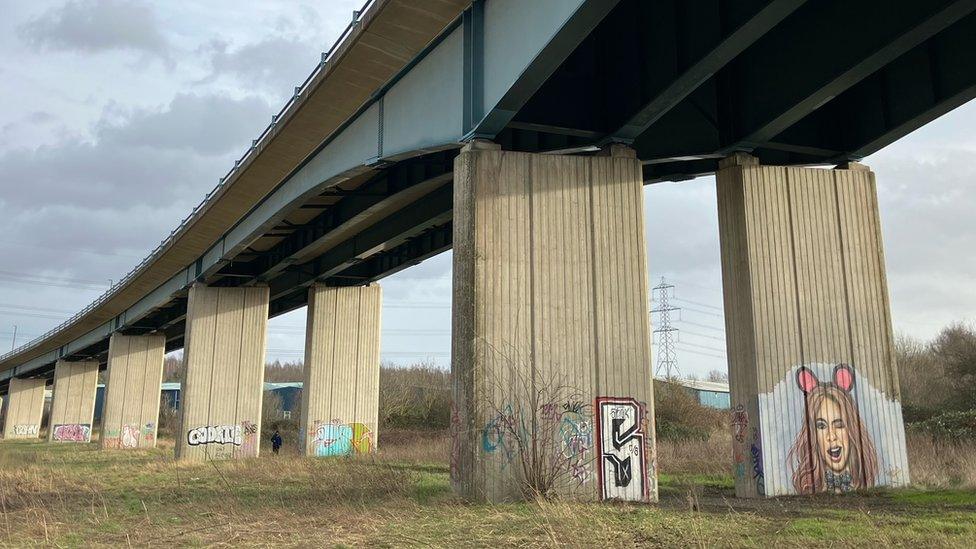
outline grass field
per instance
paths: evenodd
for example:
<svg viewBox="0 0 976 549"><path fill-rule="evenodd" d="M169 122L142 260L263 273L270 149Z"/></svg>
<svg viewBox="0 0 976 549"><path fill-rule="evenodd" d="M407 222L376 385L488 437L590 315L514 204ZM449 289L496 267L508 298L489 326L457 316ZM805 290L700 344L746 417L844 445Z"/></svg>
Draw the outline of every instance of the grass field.
<svg viewBox="0 0 976 549"><path fill-rule="evenodd" d="M676 546L950 546L976 546L976 489L914 489L842 496L747 501L734 499L731 476L711 471L701 460L685 459L683 455L705 456L697 449L662 448L661 501L659 505L589 504L538 502L490 506L465 504L453 495L448 478L448 441L441 435L393 432L381 438L381 451L372 457L352 459L303 459L293 455L269 456L247 461L188 465L173 462L171 443L152 451L100 452L95 445L50 445L37 442L0 442L0 545L17 546L37 544L138 546L255 545L346 546L574 546L585 547Z"/></svg>

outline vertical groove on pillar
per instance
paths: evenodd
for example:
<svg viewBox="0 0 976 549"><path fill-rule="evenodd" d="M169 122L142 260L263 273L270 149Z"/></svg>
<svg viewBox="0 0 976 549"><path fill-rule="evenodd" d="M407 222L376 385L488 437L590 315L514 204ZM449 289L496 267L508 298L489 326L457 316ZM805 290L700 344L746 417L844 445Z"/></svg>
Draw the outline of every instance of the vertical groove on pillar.
<svg viewBox="0 0 976 549"><path fill-rule="evenodd" d="M190 289L184 354L185 378L183 389L181 431L176 448L177 458L194 460L256 457L259 452L263 382L269 290L266 286L236 288L214 287L196 284Z"/></svg>
<svg viewBox="0 0 976 549"><path fill-rule="evenodd" d="M460 492L471 499L498 501L522 497L521 471L527 455L567 455L556 491L580 499L656 499L653 427L653 410L643 226L641 166L635 157L573 157L467 149L455 161L454 312L452 364L455 387L452 414L451 478ZM616 433L628 453L617 453L608 442ZM534 463L543 470L554 464ZM632 435L621 433L633 425ZM602 422L606 439L600 439Z"/></svg>
<svg viewBox="0 0 976 549"><path fill-rule="evenodd" d="M302 451L306 455L323 457L371 453L377 444L381 291L379 284L358 287L336 287L314 286L309 290L304 376L305 380L302 399Z"/></svg>
<svg viewBox="0 0 976 549"><path fill-rule="evenodd" d="M907 482L903 428L893 358L889 353L892 341L883 264L876 260L882 253L872 174L865 170L827 170L759 166L754 163L726 164L718 174L719 213L732 396L736 492L739 496L848 491L879 485L900 485ZM836 418L846 426L839 435L830 430ZM756 352L751 354L740 340L751 340Z"/></svg>

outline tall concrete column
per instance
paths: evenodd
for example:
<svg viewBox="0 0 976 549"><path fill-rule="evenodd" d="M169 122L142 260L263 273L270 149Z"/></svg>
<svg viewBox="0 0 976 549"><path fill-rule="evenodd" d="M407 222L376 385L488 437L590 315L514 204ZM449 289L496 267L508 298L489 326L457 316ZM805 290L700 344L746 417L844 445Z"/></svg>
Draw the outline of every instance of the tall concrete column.
<svg viewBox="0 0 976 549"><path fill-rule="evenodd" d="M716 175L732 404L731 421L737 496L744 497L848 491L879 486L901 486L909 480L874 174L857 163L835 170L760 166L755 158L741 153L725 159Z"/></svg>
<svg viewBox="0 0 976 549"><path fill-rule="evenodd" d="M9 381L7 410L4 428L4 439L22 439L39 438L44 405L46 380L42 378L35 378L27 379L13 378Z"/></svg>
<svg viewBox="0 0 976 549"><path fill-rule="evenodd" d="M328 456L371 453L376 446L379 390L381 287L376 284L354 287L312 287L309 291L304 376L301 417L302 449L306 456Z"/></svg>
<svg viewBox="0 0 976 549"><path fill-rule="evenodd" d="M581 500L614 499L653 502L657 497L647 276L641 164L630 149L613 147L612 155L585 157L504 152L488 142L468 144L455 161L454 206L453 367L454 401L451 422L452 437L451 474L456 489L468 499L498 501L523 498L529 487L551 483L559 493Z"/></svg>
<svg viewBox="0 0 976 549"><path fill-rule="evenodd" d="M48 436L48 442L90 442L92 429L99 363L95 361L70 361L58 360L55 365L54 382Z"/></svg>
<svg viewBox="0 0 976 549"><path fill-rule="evenodd" d="M189 293L184 354L185 376L182 387L181 431L177 440L176 453L178 459L197 461L216 459L256 457L259 452L267 319L269 302L269 289L264 287L226 288L194 284Z"/></svg>
<svg viewBox="0 0 976 549"><path fill-rule="evenodd" d="M152 448L156 446L163 366L165 351L165 337L160 335L129 336L115 333L110 340L101 436L100 443L102 449L117 449Z"/></svg>

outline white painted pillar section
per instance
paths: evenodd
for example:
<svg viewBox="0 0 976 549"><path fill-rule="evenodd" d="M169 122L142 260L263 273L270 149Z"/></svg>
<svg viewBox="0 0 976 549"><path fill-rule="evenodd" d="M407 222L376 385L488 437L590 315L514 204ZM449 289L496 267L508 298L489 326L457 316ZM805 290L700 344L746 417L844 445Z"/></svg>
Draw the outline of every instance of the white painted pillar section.
<svg viewBox="0 0 976 549"><path fill-rule="evenodd" d="M465 147L455 161L454 224L453 349L454 408L451 421L452 440L451 471L455 489L471 500L503 501L523 498L550 478L555 491L573 499L655 501L657 495L642 168L632 150L614 146L611 156L559 156L502 151L492 144L476 142Z"/></svg>
<svg viewBox="0 0 976 549"><path fill-rule="evenodd" d="M152 448L156 446L163 366L165 351L165 338L162 334L134 336L112 334L110 342L100 445L102 449L121 449Z"/></svg>
<svg viewBox="0 0 976 549"><path fill-rule="evenodd" d="M182 387L181 428L176 447L176 458L191 461L256 457L259 453L269 293L268 287L212 287L194 283L189 293L184 354L186 369Z"/></svg>
<svg viewBox="0 0 976 549"><path fill-rule="evenodd" d="M4 439L34 439L39 438L44 404L46 380L42 378L30 378L26 379L12 378L9 382L7 412L4 429Z"/></svg>
<svg viewBox="0 0 976 549"><path fill-rule="evenodd" d="M99 363L95 361L80 361L76 362L57 360L55 367L54 383L48 435L48 442L90 442L91 438Z"/></svg>
<svg viewBox="0 0 976 549"><path fill-rule="evenodd" d="M377 443L380 358L381 288L377 283L365 286L343 287L314 286L309 290L304 381L301 416L302 452L309 456L330 456L372 453Z"/></svg>

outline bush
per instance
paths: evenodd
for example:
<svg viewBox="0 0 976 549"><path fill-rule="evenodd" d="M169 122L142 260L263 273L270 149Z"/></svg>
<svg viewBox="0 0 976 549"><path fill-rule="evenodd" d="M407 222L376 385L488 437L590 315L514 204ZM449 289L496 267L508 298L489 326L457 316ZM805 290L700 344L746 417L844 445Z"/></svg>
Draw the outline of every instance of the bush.
<svg viewBox="0 0 976 549"><path fill-rule="evenodd" d="M956 441L963 439L976 440L976 409L962 412L947 412L916 423L910 424L909 428L916 432L925 434L935 438L946 439Z"/></svg>
<svg viewBox="0 0 976 549"><path fill-rule="evenodd" d="M659 440L674 442L689 440L704 441L725 425L727 416L725 412L701 405L687 389L675 383L655 380L655 416L657 436Z"/></svg>
<svg viewBox="0 0 976 549"><path fill-rule="evenodd" d="M385 366L380 369L379 429L430 429L439 430L448 428L451 410L451 381L450 372L430 365L423 364L404 368Z"/></svg>

